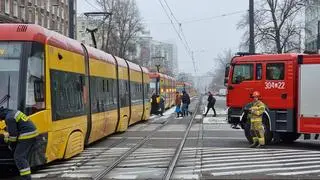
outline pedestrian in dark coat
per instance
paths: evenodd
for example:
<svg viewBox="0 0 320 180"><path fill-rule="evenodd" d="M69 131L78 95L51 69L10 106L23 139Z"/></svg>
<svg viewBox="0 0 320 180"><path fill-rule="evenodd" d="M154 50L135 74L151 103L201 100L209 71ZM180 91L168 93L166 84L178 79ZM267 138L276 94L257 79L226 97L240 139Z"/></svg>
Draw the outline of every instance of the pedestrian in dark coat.
<svg viewBox="0 0 320 180"><path fill-rule="evenodd" d="M157 115L158 113L159 108L159 104L157 100L157 96L154 92L151 98L151 110L150 114L152 115L153 114Z"/></svg>
<svg viewBox="0 0 320 180"><path fill-rule="evenodd" d="M183 91L182 100L182 110L183 116L188 116L188 107L190 103L190 98L187 92L185 91Z"/></svg>
<svg viewBox="0 0 320 180"><path fill-rule="evenodd" d="M214 118L216 115L216 111L214 107L216 100L213 96L209 90L208 95L208 97L207 102L208 100L207 109L207 110L205 114L203 115L206 116L210 109L211 107L213 109L214 113Z"/></svg>
<svg viewBox="0 0 320 180"><path fill-rule="evenodd" d="M160 97L159 96L157 97L160 98L159 107L159 113L162 117L163 115L163 113L165 109L165 100L163 96L161 94Z"/></svg>

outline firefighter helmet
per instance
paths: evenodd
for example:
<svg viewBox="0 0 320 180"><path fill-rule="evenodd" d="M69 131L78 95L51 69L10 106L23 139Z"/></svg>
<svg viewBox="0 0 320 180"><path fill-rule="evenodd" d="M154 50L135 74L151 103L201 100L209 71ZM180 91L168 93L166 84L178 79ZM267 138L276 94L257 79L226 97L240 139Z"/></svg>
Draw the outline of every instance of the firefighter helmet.
<svg viewBox="0 0 320 180"><path fill-rule="evenodd" d="M260 95L260 92L258 91L254 91L252 95L254 97L258 97L259 99Z"/></svg>

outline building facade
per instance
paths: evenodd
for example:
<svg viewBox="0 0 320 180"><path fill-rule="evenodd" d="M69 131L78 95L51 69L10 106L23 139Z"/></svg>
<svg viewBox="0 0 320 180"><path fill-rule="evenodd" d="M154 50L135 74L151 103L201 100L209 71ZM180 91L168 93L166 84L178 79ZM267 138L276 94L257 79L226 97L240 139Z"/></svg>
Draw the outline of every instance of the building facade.
<svg viewBox="0 0 320 180"><path fill-rule="evenodd" d="M307 0L305 6L305 49L308 51L317 51L317 43L318 27L318 23L320 20L320 0Z"/></svg>
<svg viewBox="0 0 320 180"><path fill-rule="evenodd" d="M147 31L140 35L137 40L137 45L135 53L133 57L133 61L137 62L143 66L148 67L150 71L152 71L156 72L157 70L157 65L160 65L160 72L173 76L176 76L178 73L178 64L177 49L176 45L172 43L164 42L153 40L151 36L150 37L150 32Z"/></svg>
<svg viewBox="0 0 320 180"><path fill-rule="evenodd" d="M22 23L37 24L49 29L70 37L74 39L76 31L76 0L0 0L0 23Z"/></svg>

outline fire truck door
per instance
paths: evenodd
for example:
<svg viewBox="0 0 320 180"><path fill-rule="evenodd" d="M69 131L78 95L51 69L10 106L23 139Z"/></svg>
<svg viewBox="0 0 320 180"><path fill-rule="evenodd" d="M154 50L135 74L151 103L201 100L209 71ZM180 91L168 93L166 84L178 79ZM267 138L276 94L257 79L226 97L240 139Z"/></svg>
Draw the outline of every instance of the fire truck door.
<svg viewBox="0 0 320 180"><path fill-rule="evenodd" d="M291 62L284 62L278 61L280 62L271 62L266 63L266 70L265 75L264 90L262 94L262 100L270 107L268 108L277 109L286 109L288 110L293 108L293 70L294 70Z"/></svg>
<svg viewBox="0 0 320 180"><path fill-rule="evenodd" d="M250 94L252 94L255 85L254 74L254 63L240 63L242 64L237 64L233 65L231 75L232 75L231 79L231 83L229 83L228 90L227 98L233 101L228 101L232 104L228 104L228 106L239 106L239 108L243 107L245 105L249 102L251 101Z"/></svg>

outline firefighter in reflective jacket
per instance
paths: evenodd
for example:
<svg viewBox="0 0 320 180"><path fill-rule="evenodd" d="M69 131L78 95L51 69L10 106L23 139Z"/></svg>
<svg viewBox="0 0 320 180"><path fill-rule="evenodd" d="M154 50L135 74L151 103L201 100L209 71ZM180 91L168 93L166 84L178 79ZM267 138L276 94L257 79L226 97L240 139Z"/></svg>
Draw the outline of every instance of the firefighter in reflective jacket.
<svg viewBox="0 0 320 180"><path fill-rule="evenodd" d="M265 145L265 139L264 134L265 132L262 120L262 117L265 110L265 106L264 103L259 100L260 96L260 94L258 91L254 91L253 94L254 101L252 103L252 107L250 108L250 112L251 130L250 128L252 139L253 137L253 144L249 146L252 148L255 147L264 147Z"/></svg>
<svg viewBox="0 0 320 180"><path fill-rule="evenodd" d="M36 137L39 135L35 126L25 114L19 111L4 108L0 107L0 120L5 120L6 127L9 135L4 137L4 141L8 143L8 146L13 153L14 160L17 167L20 173L21 179L31 179L31 172L28 160L28 155L32 147L36 142Z"/></svg>

